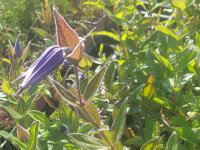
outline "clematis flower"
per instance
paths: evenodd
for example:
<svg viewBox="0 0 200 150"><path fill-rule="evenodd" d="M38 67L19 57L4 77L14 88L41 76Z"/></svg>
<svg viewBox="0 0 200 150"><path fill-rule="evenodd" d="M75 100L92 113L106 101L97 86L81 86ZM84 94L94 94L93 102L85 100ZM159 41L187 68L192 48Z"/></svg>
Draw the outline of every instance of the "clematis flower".
<svg viewBox="0 0 200 150"><path fill-rule="evenodd" d="M15 44L14 51L16 57L21 57L22 55L22 49L21 45L19 41L19 36L17 36L17 39Z"/></svg>
<svg viewBox="0 0 200 150"><path fill-rule="evenodd" d="M30 86L28 93L38 82L39 82L44 78L50 73L58 67L64 62L65 58L65 53L63 49L56 45L54 46L52 46L46 49L40 57L30 66L26 72L22 73L22 75L14 81L12 82L16 82L18 80L24 79L21 85L19 91L14 95L17 95L24 91L26 88Z"/></svg>

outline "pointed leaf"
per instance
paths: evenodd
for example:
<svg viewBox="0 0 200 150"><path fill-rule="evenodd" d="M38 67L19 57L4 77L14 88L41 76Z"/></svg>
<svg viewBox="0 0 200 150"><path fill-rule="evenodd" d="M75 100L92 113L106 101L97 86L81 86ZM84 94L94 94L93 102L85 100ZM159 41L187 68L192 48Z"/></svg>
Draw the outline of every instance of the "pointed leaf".
<svg viewBox="0 0 200 150"><path fill-rule="evenodd" d="M150 140L143 145L140 150L156 150L156 147L159 137L160 136L156 136Z"/></svg>
<svg viewBox="0 0 200 150"><path fill-rule="evenodd" d="M95 95L104 77L106 71L110 63L106 63L108 64L105 64L97 74L93 76L93 77L88 84L85 91L84 96L86 102L89 101L91 101Z"/></svg>
<svg viewBox="0 0 200 150"><path fill-rule="evenodd" d="M88 114L80 107L76 107L76 109L79 115L86 121L91 123L95 126L98 126L99 128L100 124L100 118L98 112L96 108L92 102L90 102L84 105L86 106L84 106L85 110L89 113ZM95 122L95 124L93 123L89 117L87 117L88 115L89 114Z"/></svg>
<svg viewBox="0 0 200 150"><path fill-rule="evenodd" d="M177 40L178 40L178 36L176 34L166 27L161 25L157 25L156 27L155 25L155 31L159 31L174 38Z"/></svg>
<svg viewBox="0 0 200 150"><path fill-rule="evenodd" d="M27 46L23 51L21 58L22 62L24 63L27 56L30 45L31 41L30 40Z"/></svg>
<svg viewBox="0 0 200 150"><path fill-rule="evenodd" d="M9 58L12 66L15 70L16 66L15 68L16 65L14 57L14 52L13 45L12 47L10 40L9 42Z"/></svg>
<svg viewBox="0 0 200 150"><path fill-rule="evenodd" d="M109 92L111 90L113 79L114 81L115 71L115 63L113 62L111 62L106 72L105 77L105 84Z"/></svg>
<svg viewBox="0 0 200 150"><path fill-rule="evenodd" d="M116 144L118 142L122 135L125 124L126 116L126 111L127 107L126 104L126 100L125 100L119 110L119 111L116 116L114 121L113 122L111 129L111 130L114 134L114 143Z"/></svg>
<svg viewBox="0 0 200 150"><path fill-rule="evenodd" d="M70 132L77 132L78 128L78 119L76 113L69 108L64 104L65 103L61 101L60 104L60 121L68 127Z"/></svg>
<svg viewBox="0 0 200 150"><path fill-rule="evenodd" d="M80 147L84 147L85 149L89 149L96 150L103 149L105 150L110 148L106 145L100 140L96 138L90 137L86 135L79 133L71 133L67 135L69 136L69 137L73 139L74 139L74 140Z"/></svg>
<svg viewBox="0 0 200 150"><path fill-rule="evenodd" d="M90 36L97 35L104 35L114 39L114 40L119 41L120 41L120 38L115 34L111 32L105 31L96 31L98 32L94 32L90 34Z"/></svg>
<svg viewBox="0 0 200 150"><path fill-rule="evenodd" d="M29 145L29 149L27 150L36 150L36 149L38 142L38 135L39 121L36 121L32 123L30 130L30 136Z"/></svg>
<svg viewBox="0 0 200 150"><path fill-rule="evenodd" d="M18 139L17 137L11 136L9 137L13 140L11 141L14 141L15 145L19 148L17 149L23 150L27 150L27 148L26 144L25 144Z"/></svg>
<svg viewBox="0 0 200 150"><path fill-rule="evenodd" d="M49 121L45 114L39 111L35 110L31 110L31 112L30 110L28 114L35 120L39 120L41 124L45 125L49 123Z"/></svg>
<svg viewBox="0 0 200 150"><path fill-rule="evenodd" d="M178 150L178 140L176 132L173 132L169 138L166 146L165 150Z"/></svg>
<svg viewBox="0 0 200 150"><path fill-rule="evenodd" d="M76 96L74 95L64 87L60 84L52 79L49 78L52 85L56 90L57 93L58 91L59 96L65 101L74 106L77 106L76 102L77 100Z"/></svg>
<svg viewBox="0 0 200 150"><path fill-rule="evenodd" d="M72 49L73 51L79 42L78 36L76 32L68 25L64 19L58 12L55 8L53 11L54 11L55 22L56 26L58 41L59 46L62 47L68 47Z"/></svg>
<svg viewBox="0 0 200 150"><path fill-rule="evenodd" d="M81 40L75 48L73 52L67 56L67 60L72 64L77 66L83 57L84 53L84 51L82 45L83 39L82 42Z"/></svg>
<svg viewBox="0 0 200 150"><path fill-rule="evenodd" d="M39 28L31 27L31 29L43 37L48 39L52 39L50 35L44 30Z"/></svg>
<svg viewBox="0 0 200 150"><path fill-rule="evenodd" d="M30 135L28 131L21 126L19 125L17 125L17 136L20 141L24 143L28 142L30 137Z"/></svg>

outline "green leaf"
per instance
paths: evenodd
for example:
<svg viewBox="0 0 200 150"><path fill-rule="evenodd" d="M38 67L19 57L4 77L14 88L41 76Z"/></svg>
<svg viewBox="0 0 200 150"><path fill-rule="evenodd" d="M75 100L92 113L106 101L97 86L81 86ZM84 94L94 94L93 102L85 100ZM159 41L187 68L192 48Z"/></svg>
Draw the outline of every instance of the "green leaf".
<svg viewBox="0 0 200 150"><path fill-rule="evenodd" d="M100 124L100 118L97 110L95 106L92 102L90 102L86 104L85 105L84 107L87 112L87 114L81 107L77 107L78 112L79 114L85 121L90 122L96 127L97 125L99 128ZM87 118L88 114L92 117L95 122L95 124L93 123L89 117L88 116Z"/></svg>
<svg viewBox="0 0 200 150"><path fill-rule="evenodd" d="M0 106L4 107L9 113L13 118L17 119L21 119L22 117L22 115L21 115L12 108L9 104L4 102L0 102Z"/></svg>
<svg viewBox="0 0 200 150"><path fill-rule="evenodd" d="M27 148L26 144L25 144L18 139L17 137L11 136L10 137L17 147L21 150L27 150Z"/></svg>
<svg viewBox="0 0 200 150"><path fill-rule="evenodd" d="M72 94L72 93L60 84L54 80L49 77L51 83L54 88L55 88L56 92L58 92L59 96L61 96L62 99L68 103L74 106L77 106L76 102L77 100L76 96Z"/></svg>
<svg viewBox="0 0 200 150"><path fill-rule="evenodd" d="M170 72L173 72L173 67L172 66L166 58L162 56L155 53L155 52L152 54L154 54L158 61L164 65Z"/></svg>
<svg viewBox="0 0 200 150"><path fill-rule="evenodd" d="M106 72L105 77L105 84L109 92L111 90L113 79L114 81L115 71L115 63L113 62L111 62Z"/></svg>
<svg viewBox="0 0 200 150"><path fill-rule="evenodd" d="M11 64L10 60L6 58L2 58L2 62L7 62L5 63Z"/></svg>
<svg viewBox="0 0 200 150"><path fill-rule="evenodd" d="M7 94L12 95L15 93L13 89L10 88L9 82L5 79L3 79L2 87L2 91Z"/></svg>
<svg viewBox="0 0 200 150"><path fill-rule="evenodd" d="M180 116L174 116L171 118L171 122L173 125L177 125L183 127L189 127L188 122L186 121L187 120Z"/></svg>
<svg viewBox="0 0 200 150"><path fill-rule="evenodd" d="M84 94L86 87L89 81L89 77L85 78L85 79L80 81L80 88L81 94Z"/></svg>
<svg viewBox="0 0 200 150"><path fill-rule="evenodd" d="M68 136L73 139L74 139L74 140L80 147L84 147L86 149L98 150L101 149L108 149L110 148L106 145L100 140L96 138L90 137L86 135L79 133L71 133L66 136Z"/></svg>
<svg viewBox="0 0 200 150"><path fill-rule="evenodd" d="M93 62L92 58L88 55L84 53L83 57L79 63L79 66L82 68L88 68L88 69L92 67Z"/></svg>
<svg viewBox="0 0 200 150"><path fill-rule="evenodd" d="M182 29L181 32L180 39L186 36L187 34L196 30L199 29L200 25L200 19L196 20L193 20L185 25Z"/></svg>
<svg viewBox="0 0 200 150"><path fill-rule="evenodd" d="M97 31L92 33L91 32L90 36L97 35L104 35L114 39L114 40L119 41L120 41L120 38L115 34L111 32L105 31Z"/></svg>
<svg viewBox="0 0 200 150"><path fill-rule="evenodd" d="M156 27L155 25L155 31L159 31L174 38L177 40L178 40L178 36L176 34L166 27L161 25L157 25Z"/></svg>
<svg viewBox="0 0 200 150"><path fill-rule="evenodd" d="M87 86L85 91L84 96L86 102L91 101L95 95L104 77L106 71L110 63L108 63L104 65L98 73L93 76L93 77L89 82Z"/></svg>
<svg viewBox="0 0 200 150"><path fill-rule="evenodd" d="M150 141L148 140L152 139L152 135L153 131L154 121L149 117L147 117L146 120L145 124L145 128L144 133L145 141Z"/></svg>
<svg viewBox="0 0 200 150"><path fill-rule="evenodd" d="M22 63L24 63L27 56L30 45L31 41L30 40L26 48L24 49L21 57Z"/></svg>
<svg viewBox="0 0 200 150"><path fill-rule="evenodd" d="M36 150L36 149L38 142L38 133L39 121L36 121L32 123L30 130L30 136L29 145L29 149L27 150Z"/></svg>
<svg viewBox="0 0 200 150"><path fill-rule="evenodd" d="M48 39L52 39L50 35L44 30L39 28L31 27L31 29L43 37Z"/></svg>
<svg viewBox="0 0 200 150"><path fill-rule="evenodd" d="M147 28L153 25L153 23L155 23L157 19L156 17L141 17L141 18L136 24L137 27L140 28Z"/></svg>
<svg viewBox="0 0 200 150"><path fill-rule="evenodd" d="M185 3L183 0L173 0L172 3L173 5L181 9L182 11L186 8Z"/></svg>
<svg viewBox="0 0 200 150"><path fill-rule="evenodd" d="M160 97L154 97L153 100L155 102L166 108L166 109L171 110L172 108L172 107L167 100L164 99L166 98Z"/></svg>
<svg viewBox="0 0 200 150"><path fill-rule="evenodd" d="M32 118L35 120L39 120L41 124L45 125L49 123L49 121L45 114L39 111L35 110L30 110L28 113L31 117Z"/></svg>
<svg viewBox="0 0 200 150"><path fill-rule="evenodd" d="M156 136L150 140L143 145L140 150L156 150L157 143L159 138L159 136Z"/></svg>
<svg viewBox="0 0 200 150"><path fill-rule="evenodd" d="M178 150L178 140L176 132L173 132L169 138L166 146L165 150Z"/></svg>
<svg viewBox="0 0 200 150"><path fill-rule="evenodd" d="M76 113L69 108L63 103L65 102L60 101L60 116L59 114L60 118L60 121L68 127L70 132L77 132L78 128L78 119Z"/></svg>
<svg viewBox="0 0 200 150"><path fill-rule="evenodd" d="M111 130L114 134L114 143L116 144L120 139L122 135L125 124L126 116L126 111L127 107L126 104L126 100L125 100L119 110L119 111L116 116L114 121L113 122L111 129Z"/></svg>
<svg viewBox="0 0 200 150"><path fill-rule="evenodd" d="M174 127L174 129L179 137L183 138L182 139L194 144L198 144L198 138L195 133L190 129L192 128L186 127Z"/></svg>
<svg viewBox="0 0 200 150"><path fill-rule="evenodd" d="M121 84L117 84L112 86L110 93L112 97L116 96L118 93L122 91L125 85L122 83Z"/></svg>

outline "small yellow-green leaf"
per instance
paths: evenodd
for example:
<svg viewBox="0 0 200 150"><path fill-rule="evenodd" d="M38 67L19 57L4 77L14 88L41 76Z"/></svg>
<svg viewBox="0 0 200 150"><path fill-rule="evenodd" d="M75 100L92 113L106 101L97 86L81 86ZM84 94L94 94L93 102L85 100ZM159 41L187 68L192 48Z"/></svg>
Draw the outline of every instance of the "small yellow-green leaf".
<svg viewBox="0 0 200 150"><path fill-rule="evenodd" d="M12 95L15 93L14 90L10 88L9 82L4 79L3 78L2 90L4 93Z"/></svg>
<svg viewBox="0 0 200 150"><path fill-rule="evenodd" d="M155 25L155 31L159 31L174 38L177 40L178 40L178 36L176 34L166 27L161 25L157 25L156 27Z"/></svg>
<svg viewBox="0 0 200 150"><path fill-rule="evenodd" d="M93 77L89 82L87 86L85 91L84 96L86 102L89 101L91 101L95 95L104 77L106 71L110 63L108 63L104 65L98 73L93 76Z"/></svg>
<svg viewBox="0 0 200 150"><path fill-rule="evenodd" d="M11 63L9 59L5 58L2 58L2 61L7 63L10 64Z"/></svg>
<svg viewBox="0 0 200 150"><path fill-rule="evenodd" d="M90 34L90 36L97 35L104 35L114 39L118 41L120 41L120 38L115 34L111 32L105 31L96 31L98 32L94 32Z"/></svg>
<svg viewBox="0 0 200 150"><path fill-rule="evenodd" d="M29 141L30 135L28 131L26 129L19 125L17 125L17 136L20 141L24 143L27 143Z"/></svg>
<svg viewBox="0 0 200 150"><path fill-rule="evenodd" d="M179 8L183 11L186 7L185 5L185 1L183 0L173 0L172 3L173 5Z"/></svg>
<svg viewBox="0 0 200 150"><path fill-rule="evenodd" d="M26 48L24 49L21 57L22 63L24 63L27 56L30 45L31 41L30 40Z"/></svg>
<svg viewBox="0 0 200 150"><path fill-rule="evenodd" d="M79 133L71 133L66 136L68 136L74 140L80 147L84 147L86 149L97 150L102 149L107 150L110 148L99 139L92 137L90 137L86 135Z"/></svg>
<svg viewBox="0 0 200 150"><path fill-rule="evenodd" d="M150 140L143 145L140 150L156 150L157 143L159 138L159 136L156 136Z"/></svg>
<svg viewBox="0 0 200 150"><path fill-rule="evenodd" d="M82 68L88 68L88 69L92 66L93 62L92 58L88 55L84 53L83 57L79 63L79 66Z"/></svg>
<svg viewBox="0 0 200 150"><path fill-rule="evenodd" d="M143 89L143 90L141 94L143 97L148 99L148 100L152 98L152 97L155 93L155 90L152 84L150 84L146 85Z"/></svg>
<svg viewBox="0 0 200 150"><path fill-rule="evenodd" d="M127 107L126 104L126 100L125 100L119 110L114 120L112 125L111 130L114 135L114 143L116 144L120 139L122 135L125 124L126 116L126 111Z"/></svg>

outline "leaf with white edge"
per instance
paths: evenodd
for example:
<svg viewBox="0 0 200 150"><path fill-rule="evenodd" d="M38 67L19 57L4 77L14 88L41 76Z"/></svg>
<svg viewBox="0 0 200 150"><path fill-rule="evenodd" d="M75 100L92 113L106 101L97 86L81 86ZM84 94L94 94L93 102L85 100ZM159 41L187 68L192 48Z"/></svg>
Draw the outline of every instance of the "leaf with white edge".
<svg viewBox="0 0 200 150"><path fill-rule="evenodd" d="M125 125L126 115L126 111L127 107L126 100L125 100L119 110L114 120L112 125L111 130L114 134L114 143L116 144L120 139L123 133L123 130Z"/></svg>
<svg viewBox="0 0 200 150"><path fill-rule="evenodd" d="M60 47L68 47L72 49L73 51L79 42L78 36L76 32L68 25L64 18L60 15L56 9L53 9L56 27L57 34L58 40L57 38L58 42L58 43Z"/></svg>
<svg viewBox="0 0 200 150"><path fill-rule="evenodd" d="M30 131L30 139L28 145L29 143L29 147L28 150L36 150L38 143L38 132L39 128L38 130L39 126L39 121L34 121L31 126Z"/></svg>
<svg viewBox="0 0 200 150"><path fill-rule="evenodd" d="M105 150L109 149L110 148L99 139L92 137L90 137L86 135L79 133L71 133L66 136L68 136L74 140L78 145L85 148L85 149L100 150L100 149Z"/></svg>
<svg viewBox="0 0 200 150"><path fill-rule="evenodd" d="M143 145L140 150L156 150L157 143L159 138L159 136L156 136L150 140Z"/></svg>
<svg viewBox="0 0 200 150"><path fill-rule="evenodd" d="M74 106L77 106L76 102L77 100L76 96L74 95L68 90L60 84L54 80L49 77L49 79L53 87L55 88L56 92L58 92L59 96L65 101Z"/></svg>
<svg viewBox="0 0 200 150"><path fill-rule="evenodd" d="M16 146L17 147L19 148L17 149L23 150L27 150L27 148L26 144L25 144L18 139L18 138L14 136L10 136L11 139Z"/></svg>
<svg viewBox="0 0 200 150"><path fill-rule="evenodd" d="M178 150L178 140L176 132L173 132L169 138L166 146L165 150Z"/></svg>
<svg viewBox="0 0 200 150"><path fill-rule="evenodd" d="M27 56L30 45L31 41L30 40L27 46L23 51L21 58L22 62L24 63Z"/></svg>
<svg viewBox="0 0 200 150"><path fill-rule="evenodd" d="M39 120L41 124L45 124L44 125L49 123L49 121L45 114L39 111L35 110L31 110L31 112L30 110L28 114L32 117L30 118L33 118L35 120Z"/></svg>
<svg viewBox="0 0 200 150"><path fill-rule="evenodd" d="M111 63L108 63L104 65L98 73L93 76L93 77L89 82L87 86L85 91L84 96L86 102L91 101L95 95L104 77L105 73L107 69L110 64Z"/></svg>
<svg viewBox="0 0 200 150"><path fill-rule="evenodd" d="M67 56L67 58L68 62L69 62L74 65L78 66L79 63L83 57L84 53L84 51L82 45L83 40L81 40L74 49L72 53Z"/></svg>

